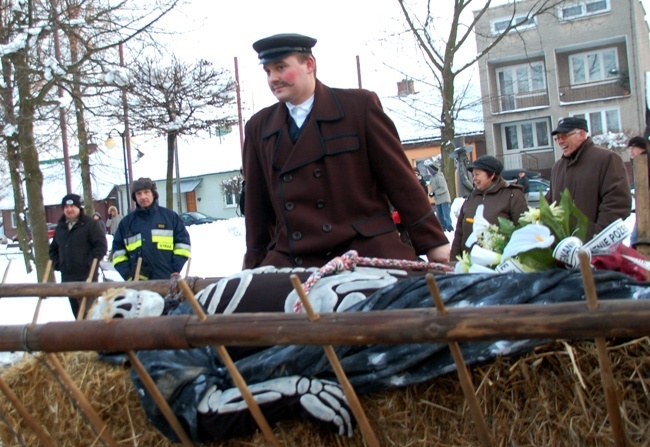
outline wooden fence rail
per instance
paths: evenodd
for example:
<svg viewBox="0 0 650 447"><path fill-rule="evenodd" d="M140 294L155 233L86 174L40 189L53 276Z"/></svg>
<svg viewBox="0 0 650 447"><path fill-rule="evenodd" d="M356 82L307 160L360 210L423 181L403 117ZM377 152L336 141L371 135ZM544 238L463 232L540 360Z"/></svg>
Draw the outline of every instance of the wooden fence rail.
<svg viewBox="0 0 650 447"><path fill-rule="evenodd" d="M575 339L599 337L640 337L650 335L650 300L601 300L597 309L588 310L585 301L557 304L490 306L478 308L456 308L444 315L439 315L435 309L409 309L360 312L323 313L317 322L310 322L300 314L272 313L253 313L209 316L202 322L195 316L170 316L136 319L116 319L108 322L88 320L72 322L53 322L40 325L0 326L0 351L37 351L52 352L97 350L112 351L165 349L187 349L192 347L212 345L241 346L299 345L350 345L437 342L456 342L488 340L555 339Z"/></svg>

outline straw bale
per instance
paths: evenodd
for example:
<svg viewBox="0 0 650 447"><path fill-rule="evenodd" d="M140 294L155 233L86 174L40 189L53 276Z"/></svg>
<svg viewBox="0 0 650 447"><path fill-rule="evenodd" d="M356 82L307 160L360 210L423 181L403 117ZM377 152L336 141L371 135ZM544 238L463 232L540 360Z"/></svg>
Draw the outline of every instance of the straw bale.
<svg viewBox="0 0 650 447"><path fill-rule="evenodd" d="M499 358L492 362L471 368L474 385L489 428L497 446L605 446L613 443L600 376L595 344L587 341L575 342L559 341L518 358ZM359 397L382 446L462 446L479 444L471 417L455 373L413 386ZM57 354L73 380L84 393L121 446L165 447L174 445L157 432L148 422L140 406L126 368L111 366L97 360L95 353ZM103 445L45 366L41 355L27 359L4 371L3 378L59 446L77 447ZM608 350L615 378L619 386L619 397L625 430L632 445L650 445L650 337L640 339L610 341ZM285 421L275 427L274 431L282 446L330 446L349 447L364 446L359 429L352 438L340 438L311 423ZM3 398L0 407L0 437L3 447L38 444L37 440L8 401ZM260 433L250 437L213 444L213 447L238 447L266 445ZM21 440L12 434L12 430L20 434Z"/></svg>

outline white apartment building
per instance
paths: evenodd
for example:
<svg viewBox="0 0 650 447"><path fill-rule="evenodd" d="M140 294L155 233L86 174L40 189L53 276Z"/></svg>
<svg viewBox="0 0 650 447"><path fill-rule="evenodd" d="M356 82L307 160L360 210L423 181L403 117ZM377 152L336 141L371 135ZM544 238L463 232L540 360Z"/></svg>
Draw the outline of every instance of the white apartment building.
<svg viewBox="0 0 650 447"><path fill-rule="evenodd" d="M649 31L643 6L639 0L588 0L563 2L552 10L526 21L526 14L539 1L533 0L513 3L491 8L480 20L476 28L477 49L481 53L509 23L525 23L509 34L479 62L487 152L503 160L507 168L524 168L538 170L547 177L554 161L561 155L550 134L560 117L579 116L587 119L591 137L602 135L606 141L623 140L635 135L649 136L650 130L648 95L650 76L650 54ZM628 162L627 151L620 151L622 157Z"/></svg>

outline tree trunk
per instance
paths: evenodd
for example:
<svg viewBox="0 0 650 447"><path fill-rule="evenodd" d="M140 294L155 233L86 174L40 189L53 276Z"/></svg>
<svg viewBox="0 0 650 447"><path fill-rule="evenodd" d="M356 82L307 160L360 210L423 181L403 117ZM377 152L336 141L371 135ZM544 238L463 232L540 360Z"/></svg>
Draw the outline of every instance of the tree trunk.
<svg viewBox="0 0 650 447"><path fill-rule="evenodd" d="M173 210L174 209L173 202L174 197L173 194L174 166L175 152L177 133L175 132L169 132L167 135L167 150L168 148L167 157L168 157L167 162L166 189L166 207Z"/></svg>
<svg viewBox="0 0 650 447"><path fill-rule="evenodd" d="M82 82L79 67L74 67L72 74L72 84L71 88L72 92L76 118L79 155L83 195L84 201L84 214L91 216L94 214L94 207L90 169L88 146L88 136L84 113ZM78 61L79 57L78 50L78 42L76 36L69 36L70 54L71 60L73 64Z"/></svg>
<svg viewBox="0 0 650 447"><path fill-rule="evenodd" d="M14 213L15 213L19 244L22 251L26 269L29 274L32 270L32 263L33 257L29 243L29 238L26 219L25 202L22 186L22 171L20 159L20 146L16 134L9 136L5 136L7 142L6 155L14 198ZM17 125L17 120L15 115L14 102L12 74L13 70L11 63L7 58L2 58L2 69L4 85L8 87L2 89L2 96L3 108L5 116L5 123L14 125Z"/></svg>
<svg viewBox="0 0 650 447"><path fill-rule="evenodd" d="M451 155L455 149L452 142L455 137L454 102L454 77L449 64L443 72L442 101L441 121L442 125L441 129L441 160L442 164L441 168L447 181L450 196L452 200L457 197L456 178L454 164Z"/></svg>
<svg viewBox="0 0 650 447"><path fill-rule="evenodd" d="M48 259L49 240L47 234L46 217L42 193L43 177L39 164L39 158L34 139L34 121L35 103L32 94L29 74L30 70L26 58L25 49L12 54L11 59L15 68L15 80L18 92L18 139L21 150L21 158L25 173L25 180L29 210L29 218L35 255L35 264L38 277L41 278L45 271Z"/></svg>

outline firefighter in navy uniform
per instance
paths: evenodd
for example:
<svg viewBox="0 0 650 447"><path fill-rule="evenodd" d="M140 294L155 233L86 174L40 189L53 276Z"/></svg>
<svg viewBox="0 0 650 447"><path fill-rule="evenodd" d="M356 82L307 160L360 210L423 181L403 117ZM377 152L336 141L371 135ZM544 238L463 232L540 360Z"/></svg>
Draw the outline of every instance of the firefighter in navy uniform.
<svg viewBox="0 0 650 447"><path fill-rule="evenodd" d="M113 257L113 263L116 269L125 280L133 280L138 260L142 256L142 263L139 280L156 279L169 279L172 273L179 273L191 255L190 236L184 224L177 213L158 204L159 197L155 183L150 178L140 178L133 183L132 190L132 198L136 203L136 209L122 219L115 234L112 247Z"/></svg>

